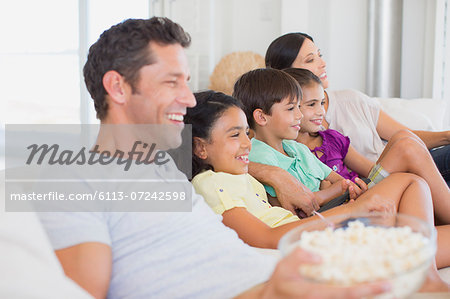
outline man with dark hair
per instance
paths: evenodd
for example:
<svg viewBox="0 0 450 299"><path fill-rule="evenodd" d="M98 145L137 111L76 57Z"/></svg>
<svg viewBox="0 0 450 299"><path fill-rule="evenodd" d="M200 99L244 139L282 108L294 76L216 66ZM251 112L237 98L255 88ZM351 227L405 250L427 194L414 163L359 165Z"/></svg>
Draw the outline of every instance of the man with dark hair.
<svg viewBox="0 0 450 299"><path fill-rule="evenodd" d="M96 298L200 298L228 298L241 294L245 297L314 296L324 295L331 296L338 294L343 298L356 297L382 292L383 285L371 285L351 289L329 288L324 291L316 289L301 278L298 272L299 263L315 258L303 252L295 251L278 265L270 279L276 263L275 256L261 254L242 242L234 231L224 226L199 195L192 193L192 212L182 213L82 212L47 213L39 215L66 274ZM102 34L100 38L90 49L87 63L84 69L86 84L94 100L98 117L103 125L110 124L148 124L171 125L176 128L171 136L178 140L183 124L183 118L187 108L195 106L195 99L187 84L190 75L184 47L188 46L190 39L180 26L165 18L152 18L148 20L128 20L113 27ZM97 141L98 150L113 152L118 148L130 147L126 137L107 133L101 128ZM159 167L148 165L148 171ZM267 284L260 284L269 279Z"/></svg>
<svg viewBox="0 0 450 299"><path fill-rule="evenodd" d="M86 86L94 101L98 119L102 120L106 116L108 108L108 104L105 99L107 92L102 82L104 76L108 71L113 70L120 74L129 85L134 93L138 92L136 88L139 77L139 70L144 66L154 64L156 58L152 52L153 49L149 46L150 41L154 45L173 45L177 44L184 48L188 47L191 42L191 38L181 27L167 19L161 18L153 18L149 20L141 20L131 19L112 27L101 35L98 41L92 45L89 51L88 58L83 70Z"/></svg>

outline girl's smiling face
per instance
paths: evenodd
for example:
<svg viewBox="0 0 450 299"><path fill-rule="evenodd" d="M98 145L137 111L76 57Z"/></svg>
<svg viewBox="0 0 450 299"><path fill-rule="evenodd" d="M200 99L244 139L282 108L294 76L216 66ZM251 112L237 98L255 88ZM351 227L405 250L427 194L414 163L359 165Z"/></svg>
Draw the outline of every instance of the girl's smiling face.
<svg viewBox="0 0 450 299"><path fill-rule="evenodd" d="M325 104L324 91L323 87L317 83L313 82L308 85L302 87L303 96L301 102L300 109L303 115L301 122L301 132L315 133L321 130L322 121L325 116L325 112L324 105Z"/></svg>
<svg viewBox="0 0 450 299"><path fill-rule="evenodd" d="M195 152L197 156L212 166L216 172L223 172L233 174L244 174L248 172L248 157L251 147L251 143L248 137L249 129L246 117L243 111L239 108L234 106L229 108L222 114L220 118L216 120L211 130L209 140L203 140L195 145Z"/></svg>

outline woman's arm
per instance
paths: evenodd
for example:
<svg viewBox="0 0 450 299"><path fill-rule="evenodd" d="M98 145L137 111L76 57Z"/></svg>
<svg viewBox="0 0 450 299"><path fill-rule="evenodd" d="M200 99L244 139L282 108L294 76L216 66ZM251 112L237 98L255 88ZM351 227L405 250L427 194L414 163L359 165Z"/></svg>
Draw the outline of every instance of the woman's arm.
<svg viewBox="0 0 450 299"><path fill-rule="evenodd" d="M348 168L357 173L361 176L366 177L368 177L370 171L373 167L375 163L365 157L358 152L350 145L347 154L344 159L344 163Z"/></svg>
<svg viewBox="0 0 450 299"><path fill-rule="evenodd" d="M297 209L303 211L305 215L311 215L313 211L319 209L319 205L316 200L314 194L305 186L294 177L286 171L278 167L253 162L249 162L249 173L261 183L272 186L277 194L277 198L283 207L295 214Z"/></svg>
<svg viewBox="0 0 450 299"><path fill-rule="evenodd" d="M403 129L405 130L409 130L408 128L395 120L382 110L380 110L378 121L376 128L376 129L378 133L381 138L388 141L396 132Z"/></svg>
<svg viewBox="0 0 450 299"><path fill-rule="evenodd" d="M431 149L440 146L450 144L450 130L448 131L435 132L429 131L411 131L415 134L424 142L428 149Z"/></svg>
<svg viewBox="0 0 450 299"><path fill-rule="evenodd" d="M400 130L404 129L409 130L408 128L395 120L382 110L380 110L379 118L376 129L380 137L385 140L389 140L394 134ZM450 131L435 132L427 131L418 131L411 131L414 133L425 143L428 149L443 145L450 144Z"/></svg>

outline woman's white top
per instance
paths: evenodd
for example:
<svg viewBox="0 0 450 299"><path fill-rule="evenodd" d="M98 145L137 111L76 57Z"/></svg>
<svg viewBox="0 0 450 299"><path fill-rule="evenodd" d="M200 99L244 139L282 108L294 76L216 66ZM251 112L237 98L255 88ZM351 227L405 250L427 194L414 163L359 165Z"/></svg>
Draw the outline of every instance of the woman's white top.
<svg viewBox="0 0 450 299"><path fill-rule="evenodd" d="M379 102L356 90L348 89L347 90L327 91L329 102L328 110L325 119L329 124L329 128L336 130L349 137L352 145L356 150L367 158L375 162L381 154L386 143L378 134L376 129L381 108Z"/></svg>

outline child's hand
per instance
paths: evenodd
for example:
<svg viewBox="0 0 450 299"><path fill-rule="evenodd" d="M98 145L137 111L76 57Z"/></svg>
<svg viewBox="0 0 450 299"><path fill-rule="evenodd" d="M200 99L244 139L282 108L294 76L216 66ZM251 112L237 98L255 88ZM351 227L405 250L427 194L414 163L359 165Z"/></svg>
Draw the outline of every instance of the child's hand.
<svg viewBox="0 0 450 299"><path fill-rule="evenodd" d="M350 187L352 186L352 182L350 180L346 179L345 179L341 181L341 186L342 194L343 194L347 191L349 191L350 194ZM350 195L350 199L354 199L351 194ZM354 188L352 188L352 192L354 193Z"/></svg>
<svg viewBox="0 0 450 299"><path fill-rule="evenodd" d="M362 180L358 178L355 179L356 183L356 184L347 179L348 180L343 180L342 187L345 193L346 190L350 191L349 192L349 196L351 200L353 200L357 198L362 194L368 190L368 187L366 183Z"/></svg>

